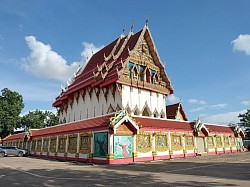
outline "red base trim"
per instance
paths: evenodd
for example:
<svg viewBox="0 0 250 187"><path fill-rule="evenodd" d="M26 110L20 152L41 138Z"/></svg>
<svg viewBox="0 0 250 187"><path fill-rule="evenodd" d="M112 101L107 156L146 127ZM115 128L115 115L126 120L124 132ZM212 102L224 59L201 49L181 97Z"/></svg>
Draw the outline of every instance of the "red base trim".
<svg viewBox="0 0 250 187"><path fill-rule="evenodd" d="M208 152L209 155L215 155L217 153L214 151L212 152Z"/></svg>
<svg viewBox="0 0 250 187"><path fill-rule="evenodd" d="M164 155L162 156L155 156L154 155L153 160L163 160L170 159L170 155Z"/></svg>
<svg viewBox="0 0 250 187"><path fill-rule="evenodd" d="M149 161L153 160L153 159L152 155L151 157L145 157L137 158L139 157L135 158L134 157L134 162L138 162Z"/></svg>
<svg viewBox="0 0 250 187"><path fill-rule="evenodd" d="M186 156L183 154L175 154L171 155L171 158L184 158Z"/></svg>
<svg viewBox="0 0 250 187"><path fill-rule="evenodd" d="M223 154L225 152L223 151L217 151L216 154Z"/></svg>
<svg viewBox="0 0 250 187"><path fill-rule="evenodd" d="M183 157L195 157L196 155L196 153L188 153L183 155L185 156Z"/></svg>

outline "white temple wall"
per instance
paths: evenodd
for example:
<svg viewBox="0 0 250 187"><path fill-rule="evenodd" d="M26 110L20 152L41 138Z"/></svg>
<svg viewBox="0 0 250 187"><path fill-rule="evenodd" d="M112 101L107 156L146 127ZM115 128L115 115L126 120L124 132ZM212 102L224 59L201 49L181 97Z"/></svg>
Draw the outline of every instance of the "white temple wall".
<svg viewBox="0 0 250 187"><path fill-rule="evenodd" d="M157 111L159 115L158 117L160 117L161 112L163 111L164 115L165 118L166 116L165 103L165 98L166 98L164 94L160 94L152 91L147 90L139 89L135 87L131 87L129 86L123 85L122 90L122 104L123 108L126 108L128 105L131 110L133 115L136 107L138 107L140 114L138 115L142 116L142 113L145 106L148 106L150 110L151 114L151 116L154 116L154 112L155 110Z"/></svg>
<svg viewBox="0 0 250 187"><path fill-rule="evenodd" d="M60 114L59 118L61 122L64 122L64 118L66 121L66 123L77 121L90 118L107 114L110 109L110 105L114 111L116 110L118 105L122 110L122 104L121 97L117 88L113 95L110 89L107 95L107 101L101 88L99 96L99 101L94 89L92 93L91 94L91 98L88 91L87 90L85 96L84 100L81 94L80 95L78 101L78 103L75 95L72 106L71 108L70 101L69 101L68 105L67 110L63 110L63 113L60 112Z"/></svg>

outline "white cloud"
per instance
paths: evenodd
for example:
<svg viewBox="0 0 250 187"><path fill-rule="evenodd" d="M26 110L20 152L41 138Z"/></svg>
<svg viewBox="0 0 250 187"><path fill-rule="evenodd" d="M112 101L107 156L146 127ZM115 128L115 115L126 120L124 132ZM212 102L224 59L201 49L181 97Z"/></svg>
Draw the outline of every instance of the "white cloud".
<svg viewBox="0 0 250 187"><path fill-rule="evenodd" d="M239 121L238 115L246 112L246 110L242 110L242 111L231 112L219 114L204 116L200 116L202 121L202 122L207 123L217 124L224 125L228 125L230 123L238 123Z"/></svg>
<svg viewBox="0 0 250 187"><path fill-rule="evenodd" d="M189 110L191 112L197 112L205 109L207 107L204 106L202 107L200 107Z"/></svg>
<svg viewBox="0 0 250 187"><path fill-rule="evenodd" d="M76 70L79 64L75 63L74 63L69 66L68 64L67 66L67 61L62 57L52 50L50 45L43 44L43 43L39 41L33 36L26 36L25 39L28 46L31 50L31 52L29 56L28 57L24 59L22 66L26 71L31 73L35 75L35 76L58 80L62 81L66 81L69 77L71 77Z"/></svg>
<svg viewBox="0 0 250 187"><path fill-rule="evenodd" d="M196 112L201 111L207 109L211 110L218 109L222 109L226 108L227 104L226 103L222 103L220 104L210 105L206 105L196 108L192 108L194 109L189 110L189 112ZM195 102L193 103L197 103L199 102Z"/></svg>
<svg viewBox="0 0 250 187"><path fill-rule="evenodd" d="M192 104L198 104L203 105L207 104L207 102L203 100L192 99L188 99L188 102Z"/></svg>
<svg viewBox="0 0 250 187"><path fill-rule="evenodd" d="M168 96L167 99L167 104L169 100L169 104L174 104L180 102L180 98L177 97L173 94L172 94Z"/></svg>
<svg viewBox="0 0 250 187"><path fill-rule="evenodd" d="M81 54L82 58L83 59L79 62L73 62L72 64L68 65L67 61L64 58L54 51L52 49L50 45L47 45L39 41L33 36L26 36L25 39L28 46L31 50L31 52L29 56L23 59L22 67L28 72L29 72L38 77L41 77L51 79L59 80L63 82L67 82L65 81L72 77L73 77L74 72L78 69L78 67L86 62L87 57L91 57L93 50L93 53L97 52L100 48L95 47L95 45L91 43L90 44L85 42L83 42L83 46L84 48Z"/></svg>
<svg viewBox="0 0 250 187"><path fill-rule="evenodd" d="M99 51L100 49L104 47L105 46L97 47L92 43L82 42L82 44L84 48L82 52L81 51L82 61L85 62L89 59L90 59L92 55Z"/></svg>
<svg viewBox="0 0 250 187"><path fill-rule="evenodd" d="M221 109L226 108L227 104L225 103L220 103L222 104L217 104L209 106L210 109Z"/></svg>
<svg viewBox="0 0 250 187"><path fill-rule="evenodd" d="M239 35L236 39L231 42L233 45L233 50L236 51L242 51L246 53L244 54L250 55L250 35L246 34L244 35L240 34L242 35Z"/></svg>
<svg viewBox="0 0 250 187"><path fill-rule="evenodd" d="M250 106L250 101L242 101L241 104L246 106Z"/></svg>

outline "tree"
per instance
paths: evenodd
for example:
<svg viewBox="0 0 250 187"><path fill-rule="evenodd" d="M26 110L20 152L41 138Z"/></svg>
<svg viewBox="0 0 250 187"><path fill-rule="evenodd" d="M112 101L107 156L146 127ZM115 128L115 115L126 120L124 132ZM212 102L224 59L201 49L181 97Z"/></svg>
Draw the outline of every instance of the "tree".
<svg viewBox="0 0 250 187"><path fill-rule="evenodd" d="M24 107L23 99L22 95L17 92L9 90L8 88L4 88L2 91L1 89L2 95L0 95L0 137L3 138L12 133L13 133L15 128L17 128L21 127L21 119L20 115L22 110Z"/></svg>
<svg viewBox="0 0 250 187"><path fill-rule="evenodd" d="M22 117L21 123L23 128L34 129L38 129L50 126L53 126L58 124L59 120L58 116L53 113L49 111L48 111L34 110L36 111L31 111L27 114Z"/></svg>
<svg viewBox="0 0 250 187"><path fill-rule="evenodd" d="M250 137L250 109L248 109L246 113L242 114L239 114L240 121L239 125L245 129L246 136Z"/></svg>

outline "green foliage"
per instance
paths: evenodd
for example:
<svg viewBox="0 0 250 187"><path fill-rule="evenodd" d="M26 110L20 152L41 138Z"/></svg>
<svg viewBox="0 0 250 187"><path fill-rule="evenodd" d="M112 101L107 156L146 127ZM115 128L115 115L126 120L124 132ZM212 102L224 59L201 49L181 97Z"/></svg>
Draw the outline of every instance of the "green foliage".
<svg viewBox="0 0 250 187"><path fill-rule="evenodd" d="M50 126L57 125L59 121L59 120L58 116L53 113L49 111L46 111L36 110L31 112L30 112L22 117L21 123L23 128L39 129L42 128Z"/></svg>
<svg viewBox="0 0 250 187"><path fill-rule="evenodd" d="M7 88L4 88L2 91L1 89L2 95L0 95L0 137L3 138L12 133L13 133L14 129L17 128L21 127L21 119L20 115L23 108L24 108L23 97L18 92L12 91Z"/></svg>
<svg viewBox="0 0 250 187"><path fill-rule="evenodd" d="M248 109L246 113L242 114L239 114L240 121L239 125L245 129L246 135L246 136L250 137L250 109Z"/></svg>

